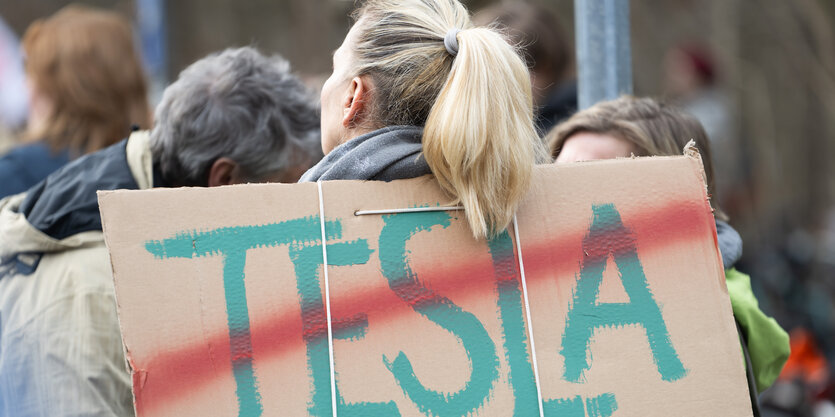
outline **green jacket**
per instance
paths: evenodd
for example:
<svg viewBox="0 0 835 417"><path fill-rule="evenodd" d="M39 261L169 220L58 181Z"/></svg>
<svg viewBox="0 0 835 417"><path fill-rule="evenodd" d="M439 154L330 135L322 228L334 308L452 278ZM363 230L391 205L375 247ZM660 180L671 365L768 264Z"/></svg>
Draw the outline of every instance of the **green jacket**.
<svg viewBox="0 0 835 417"><path fill-rule="evenodd" d="M790 351L788 335L774 319L766 315L759 309L758 302L753 293L749 276L733 268L725 270L726 282L734 316L740 326L747 344L757 388L760 393L772 385L777 378L788 358Z"/></svg>

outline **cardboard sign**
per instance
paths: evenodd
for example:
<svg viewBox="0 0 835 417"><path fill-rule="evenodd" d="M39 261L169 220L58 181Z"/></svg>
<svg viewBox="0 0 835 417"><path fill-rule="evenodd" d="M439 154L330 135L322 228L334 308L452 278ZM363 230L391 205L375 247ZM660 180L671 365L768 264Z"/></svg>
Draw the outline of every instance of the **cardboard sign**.
<svg viewBox="0 0 835 417"><path fill-rule="evenodd" d="M349 181L323 182L337 412L339 416L539 416L538 378L545 416L750 416L751 412L742 360L698 156L684 156L537 167L533 186L517 217L536 352L531 350L519 258L513 228L489 241L474 240L461 211L434 211L379 215L354 215L357 211L446 205L449 201L430 177L388 183ZM123 338L132 375L138 416L331 416L332 401L317 184L270 185L101 192L100 202L107 243L111 254Z"/></svg>

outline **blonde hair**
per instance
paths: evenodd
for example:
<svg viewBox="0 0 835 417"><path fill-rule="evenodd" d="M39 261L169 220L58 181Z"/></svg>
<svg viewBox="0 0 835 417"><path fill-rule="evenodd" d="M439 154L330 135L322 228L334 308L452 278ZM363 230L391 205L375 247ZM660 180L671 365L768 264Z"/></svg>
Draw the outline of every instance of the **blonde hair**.
<svg viewBox="0 0 835 417"><path fill-rule="evenodd" d="M685 146L690 140L694 140L702 156L708 192L712 197L710 201L716 217L721 220L728 220L727 216L721 209L716 201L714 174L712 164L712 155L708 137L702 125L696 118L673 106L666 105L651 98L638 98L630 96L624 96L617 99L598 103L587 109L580 111L564 122L558 125L547 134L546 140L551 150L552 157L557 158L565 141L575 134L585 132L614 135L632 143L637 149L636 156L664 155L668 156L681 155Z"/></svg>
<svg viewBox="0 0 835 417"><path fill-rule="evenodd" d="M529 186L534 164L546 154L534 127L530 80L526 66L515 50L499 33L487 28L474 28L466 9L456 0L369 0L356 12L358 37L353 49L357 75L367 75L373 80L372 116L379 125L423 125L423 156L443 189L455 197L465 210L469 224L476 238L489 237L506 229ZM456 56L448 53L443 39L451 29L460 29L457 38L459 49Z"/></svg>
<svg viewBox="0 0 835 417"><path fill-rule="evenodd" d="M43 140L56 150L68 148L75 152L90 152L106 147L128 136L132 124L147 129L151 123L150 110L147 98L147 84L134 43L131 27L127 20L115 13L71 4L50 17L36 21L28 27L22 42L26 57L26 74L34 83L36 90L50 101L51 107L46 123L37 132L30 132L34 139Z"/></svg>

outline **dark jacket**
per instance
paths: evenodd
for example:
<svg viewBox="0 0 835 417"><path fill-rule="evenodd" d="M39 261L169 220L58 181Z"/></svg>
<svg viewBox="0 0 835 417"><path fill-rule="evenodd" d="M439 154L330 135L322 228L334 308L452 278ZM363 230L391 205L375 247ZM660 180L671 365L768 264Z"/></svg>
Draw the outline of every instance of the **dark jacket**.
<svg viewBox="0 0 835 417"><path fill-rule="evenodd" d="M126 139L107 148L80 158L65 166L31 188L21 206L20 210L33 226L50 237L61 239L84 231L101 230L101 224L96 190L137 189L138 186L132 175L126 159Z"/></svg>
<svg viewBox="0 0 835 417"><path fill-rule="evenodd" d="M577 111L578 103L578 95L577 82L573 80L564 83L553 89L542 106L537 109L536 121L536 127L540 136L544 136L554 127L561 122L567 119Z"/></svg>

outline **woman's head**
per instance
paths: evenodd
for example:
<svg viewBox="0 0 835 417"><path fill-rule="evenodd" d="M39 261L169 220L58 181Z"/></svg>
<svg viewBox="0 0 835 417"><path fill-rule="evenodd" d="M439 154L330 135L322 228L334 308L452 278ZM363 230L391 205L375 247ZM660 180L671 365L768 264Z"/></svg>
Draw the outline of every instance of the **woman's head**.
<svg viewBox="0 0 835 417"><path fill-rule="evenodd" d="M52 16L35 22L28 28L23 38L23 47L26 58L26 73L32 96L33 118L30 122L29 135L46 141L55 149L69 148L76 152L90 152L107 146L127 136L131 126L150 127L150 111L147 99L147 84L134 43L130 24L118 14L79 6L68 6Z"/></svg>
<svg viewBox="0 0 835 417"><path fill-rule="evenodd" d="M443 41L447 32L452 28L467 29L472 27L467 12L459 2L452 0L370 0L354 13L355 23L342 44L334 53L334 68L332 76L325 83L322 93L322 107L323 143L325 153L334 147L362 133L393 125L405 125L424 126L434 103L447 80L454 58L445 48Z"/></svg>
<svg viewBox="0 0 835 417"><path fill-rule="evenodd" d="M715 188L709 140L701 123L694 117L672 106L666 105L650 98L639 98L625 96L614 100L599 103L576 114L556 127L547 135L546 140L557 163L635 156L664 156L681 155L683 149L690 140L695 141L697 147L702 154L709 194L715 195ZM724 220L726 217L712 198L711 203L716 213L716 217Z"/></svg>
<svg viewBox="0 0 835 417"><path fill-rule="evenodd" d="M456 0L369 0L356 13L356 22L342 45L334 54L334 73L322 89L323 149L326 153L349 139L385 126L398 125L423 126L423 156L442 187L462 203L475 236L481 237L505 229L530 182L532 167L542 147L534 128L530 81L524 62L502 36L490 29L473 27L466 9ZM448 42L457 43L457 51L446 48L444 39L452 31Z"/></svg>

